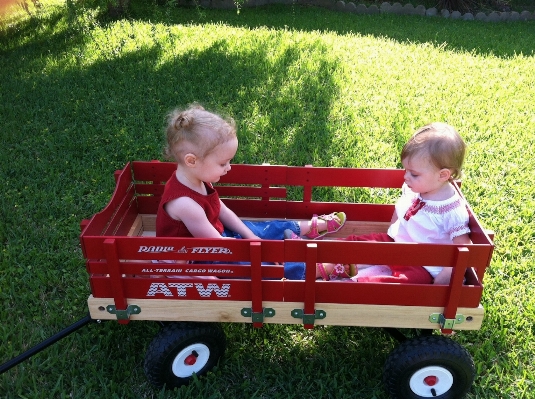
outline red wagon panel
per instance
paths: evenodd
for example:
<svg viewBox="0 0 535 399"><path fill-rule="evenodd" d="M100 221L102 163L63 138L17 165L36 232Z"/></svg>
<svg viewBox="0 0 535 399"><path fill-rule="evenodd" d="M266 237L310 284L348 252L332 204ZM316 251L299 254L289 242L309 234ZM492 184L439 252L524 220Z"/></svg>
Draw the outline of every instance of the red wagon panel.
<svg viewBox="0 0 535 399"><path fill-rule="evenodd" d="M296 240L240 240L155 237L155 216L165 183L176 169L176 163L148 162L134 162L116 173L116 188L108 205L89 220L82 222L81 241L92 292L90 303L102 312L102 301L111 301L115 309L124 309L135 300L146 305L142 313L118 321L127 323L129 319L152 319L156 316L149 311L151 300L155 301L154 312L160 312L167 302L178 320L195 320L195 312L229 321L237 321L232 317L213 313L214 301L226 309L224 314L229 314L228 306L250 309L256 326L267 302L273 307L274 320L285 323L295 322L294 309L290 319L277 313L277 308L288 310L298 303L304 316L302 322L309 327L318 304L333 310L329 303L344 308L346 313L382 305L381 311L399 312L399 307L412 307L419 318L429 309L440 308L445 319L455 318L458 309L473 309L477 317L481 316L479 302L483 291L482 279L492 257L493 243L469 208L472 245L461 247L453 245ZM371 169L292 167L277 165L233 165L231 173L223 176L217 188L223 201L242 218L309 219L313 213L327 213L335 209L346 213L349 221L334 237L368 233L386 228L393 211L393 204L380 204L313 201L315 187L390 188L399 189L403 182L403 171L392 169ZM326 282L314 280L316 262L449 266L455 269L451 283L447 286L373 283ZM302 281L283 280L283 262L306 262L307 278ZM351 321L339 317L329 318L335 311L330 309L322 323L351 325ZM292 187L292 194L301 193L302 199L287 199ZM363 319L354 314L355 323L362 325ZM438 328L434 320L430 328Z"/></svg>

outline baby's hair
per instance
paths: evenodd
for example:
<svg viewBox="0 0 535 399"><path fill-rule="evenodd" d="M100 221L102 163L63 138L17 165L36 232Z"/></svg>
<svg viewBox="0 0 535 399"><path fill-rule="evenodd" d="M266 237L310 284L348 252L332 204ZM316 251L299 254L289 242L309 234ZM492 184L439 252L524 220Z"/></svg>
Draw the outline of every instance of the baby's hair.
<svg viewBox="0 0 535 399"><path fill-rule="evenodd" d="M440 169L449 169L451 172L451 179L457 179L461 177L466 148L466 145L457 131L451 126L445 123L439 122L435 122L419 128L404 146L401 153L401 160L418 155L428 156L433 164Z"/></svg>
<svg viewBox="0 0 535 399"><path fill-rule="evenodd" d="M183 162L183 157L188 153L193 153L197 158L202 159L208 155L219 145L236 138L236 126L233 118L224 118L211 112L207 111L201 106L197 104L193 104L184 110L176 109L170 112L167 118L167 127L166 131L167 143L163 153L167 159L173 159L180 163Z"/></svg>

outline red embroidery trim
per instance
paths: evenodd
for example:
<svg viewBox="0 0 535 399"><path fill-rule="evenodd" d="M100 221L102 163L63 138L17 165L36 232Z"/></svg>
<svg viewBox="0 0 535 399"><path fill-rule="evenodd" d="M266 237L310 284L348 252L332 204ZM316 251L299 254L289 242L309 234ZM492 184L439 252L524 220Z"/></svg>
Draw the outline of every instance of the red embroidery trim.
<svg viewBox="0 0 535 399"><path fill-rule="evenodd" d="M411 206L407 211L404 216L404 219L407 221L413 216L424 206L425 206L425 202L420 199L421 198L416 198L413 202Z"/></svg>
<svg viewBox="0 0 535 399"><path fill-rule="evenodd" d="M426 208L426 212L430 213L439 214L445 214L454 210L459 207L463 205L462 198L461 200L460 198L449 204L445 205L437 206L430 205Z"/></svg>

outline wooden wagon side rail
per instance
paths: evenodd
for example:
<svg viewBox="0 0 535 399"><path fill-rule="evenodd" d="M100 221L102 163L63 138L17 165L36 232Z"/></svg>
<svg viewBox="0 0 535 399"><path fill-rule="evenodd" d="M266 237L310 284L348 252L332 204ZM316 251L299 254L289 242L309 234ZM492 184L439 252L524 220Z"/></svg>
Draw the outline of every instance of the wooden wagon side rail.
<svg viewBox="0 0 535 399"><path fill-rule="evenodd" d="M422 306L373 305L325 303L317 302L315 306L325 312L328 317L315 320L315 325L325 325L425 329L441 329L438 317L435 321L430 320L430 316L442 314L444 307ZM242 309L252 307L252 301L225 301L209 300L201 302L195 300L173 301L162 299L127 299L128 306L138 306L142 311L138 314L132 314L129 320L219 322L252 323L252 318L242 315ZM263 301L263 308L275 310L273 316L264 318L263 323L268 324L303 324L303 320L293 316L293 311L302 307L304 302ZM465 321L454 326L454 330L477 330L481 328L485 310L479 306L475 308L458 308L456 313L464 315ZM116 320L116 315L106 312L106 307L113 302L113 298L97 298L90 296L88 300L88 307L92 319L99 320Z"/></svg>
<svg viewBox="0 0 535 399"><path fill-rule="evenodd" d="M238 303L242 316L247 317L258 327L277 312L277 307L270 308L266 303L273 302L300 304L291 310L291 316L310 328L321 318L326 325L340 323L325 309L333 309L333 305L384 306L398 306L422 308L437 307L444 310L435 315L438 320L428 320L428 326L439 324L447 334L467 318L472 321L479 313L461 314L462 320L458 320L459 308L479 309L482 287L472 270L465 285L463 279L471 262L477 265L479 259L486 259L488 248L476 245L471 248L425 244L426 251L406 251L407 246L413 247L418 244L291 240L280 241L226 240L135 237L87 237L87 253L103 258L88 262L92 292L91 307L101 298L113 298L104 308L99 305L95 315L103 319L102 309L111 309L121 324L132 319L131 304L143 311L140 300L165 300L170 308L175 309L195 300L201 308L214 299L226 308L227 302ZM315 280L315 264L326 260L345 262L363 256L366 260L370 253L378 253L374 259L381 261L398 258L405 252L405 263L414 265L427 264L434 259L436 264L455 267L450 286L371 283L327 282ZM275 264L262 266L260 262L282 263L282 260L293 261L303 260L307 265L305 281L281 280L283 266ZM196 313L184 307L180 317L195 320ZM170 263L152 263L160 261L181 261L187 259L197 260L198 264ZM222 260L226 263L216 266L205 262ZM232 262L245 260L248 265L233 265ZM462 328L474 328L475 323L468 323ZM390 321L384 320L383 325L395 327ZM141 317L152 318L145 310ZM320 308L318 303L331 305ZM368 246L376 249L368 251Z"/></svg>

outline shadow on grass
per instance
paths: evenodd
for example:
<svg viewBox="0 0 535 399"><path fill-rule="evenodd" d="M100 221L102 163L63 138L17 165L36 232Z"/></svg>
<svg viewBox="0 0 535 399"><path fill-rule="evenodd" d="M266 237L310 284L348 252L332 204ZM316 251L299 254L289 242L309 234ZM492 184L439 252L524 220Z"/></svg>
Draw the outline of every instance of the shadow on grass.
<svg viewBox="0 0 535 399"><path fill-rule="evenodd" d="M34 37L23 27L19 35L29 34L31 39L9 53L9 57L26 60L19 74L5 74L0 94L18 93L14 107L1 110L7 127L4 138L14 146L11 156L21 157L10 166L22 165L21 160L37 158L62 164L67 160L77 163L87 158L91 170L97 162L120 169L128 159L159 158L163 144L164 117L172 106L185 106L196 100L208 109L229 114L240 123L253 113L261 115L265 129L261 134L245 127L239 131L241 144L235 162L259 163L273 161L273 154L286 154L285 163L300 165L311 162L298 154L314 154L316 162L327 164L331 158L328 131L326 124L331 103L337 96L338 88L331 78L334 62L325 60L310 68L305 66L299 83L282 93L281 87L288 87L287 71L303 63L301 49L287 45L277 60L269 59L269 47L260 41L236 55L223 37L203 50L182 53L161 63L165 56L157 43L133 52L122 51L121 44L105 43L108 58L79 69L72 67L73 59L84 56L77 46L84 41L83 35L72 30L57 33L51 24ZM319 41L310 45L315 51L326 52L325 45ZM96 145L107 157L95 157ZM290 131L290 139L285 141L280 131ZM48 122L46 130L37 131L43 120ZM50 174L52 165L44 162L42 166ZM47 57L39 56L46 42ZM271 114L272 109L281 110L276 115ZM16 170L7 173L18 177ZM42 75L32 72L43 69ZM51 60L58 63L49 68ZM146 131L149 125L155 130ZM62 59L67 59L63 68ZM278 45L277 38L272 45Z"/></svg>
<svg viewBox="0 0 535 399"><path fill-rule="evenodd" d="M223 376L227 381L228 393L242 397L254 396L255 390L271 397L293 397L298 390L300 397L352 397L373 398L385 397L382 382L382 369L389 352L395 347L395 343L381 332L381 329L331 326L317 326L312 330L304 330L302 326L285 326L267 325L260 329L253 329L246 325L230 325L226 328L233 333L235 340L229 342L226 353L222 360L221 367ZM244 395L240 396L240 390Z"/></svg>

